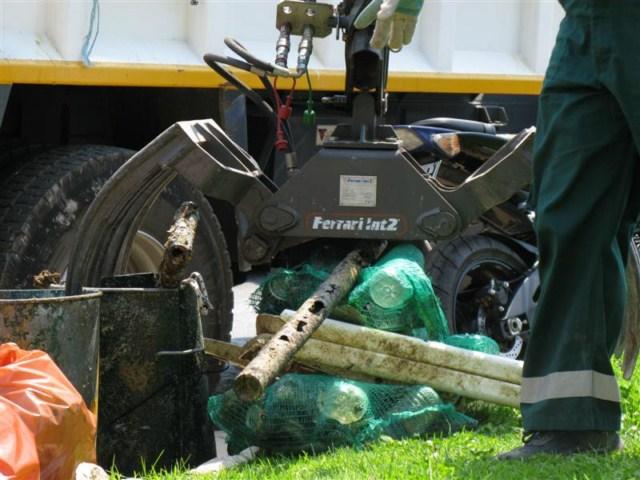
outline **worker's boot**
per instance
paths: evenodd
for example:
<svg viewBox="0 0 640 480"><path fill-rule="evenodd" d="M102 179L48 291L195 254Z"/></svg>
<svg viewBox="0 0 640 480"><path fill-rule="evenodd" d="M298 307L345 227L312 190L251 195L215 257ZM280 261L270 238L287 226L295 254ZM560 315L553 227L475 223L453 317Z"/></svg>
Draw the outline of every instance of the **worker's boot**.
<svg viewBox="0 0 640 480"><path fill-rule="evenodd" d="M498 460L523 460L536 455L545 454L570 455L580 453L609 453L623 448L623 443L617 432L607 431L545 431L530 433L523 438L524 445L508 452L498 455Z"/></svg>

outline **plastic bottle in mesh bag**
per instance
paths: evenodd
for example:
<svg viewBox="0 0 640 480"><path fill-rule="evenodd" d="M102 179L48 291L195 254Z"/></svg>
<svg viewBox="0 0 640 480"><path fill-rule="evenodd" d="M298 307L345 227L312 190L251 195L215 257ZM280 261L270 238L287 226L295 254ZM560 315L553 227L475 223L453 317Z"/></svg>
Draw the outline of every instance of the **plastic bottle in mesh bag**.
<svg viewBox="0 0 640 480"><path fill-rule="evenodd" d="M477 421L457 411L453 405L444 403L436 391L430 387L417 385L417 386L408 387L405 393L387 412L387 424L384 433L396 439L420 437L432 434L450 434L466 428L477 428Z"/></svg>
<svg viewBox="0 0 640 480"><path fill-rule="evenodd" d="M278 314L285 309L297 310L328 276L329 272L309 264L304 264L294 269L282 269L274 271L267 277L250 297L250 303L258 313Z"/></svg>
<svg viewBox="0 0 640 480"><path fill-rule="evenodd" d="M430 340L443 340L448 334L447 322L429 279L423 270L424 258L421 251L412 244L402 244L393 248L373 266L363 270L357 286L349 295L348 303L359 312L365 325L384 330L407 334Z"/></svg>
<svg viewBox="0 0 640 480"><path fill-rule="evenodd" d="M395 247L378 261L368 279L368 289L372 301L382 308L396 308L404 306L413 296L415 292L413 285L409 277L397 268L406 262L410 262L418 266L422 270L421 266L424 262L424 258L419 249L410 244L403 244ZM403 263L396 262L401 259Z"/></svg>
<svg viewBox="0 0 640 480"><path fill-rule="evenodd" d="M361 447L368 442L376 440L384 432L398 438L434 432L449 432L473 425L473 420L455 411L452 406L442 404L434 391L428 387L365 383L324 375L285 374L267 389L265 395L257 401L248 403L241 402L233 391L210 398L208 408L211 420L228 434L229 445L235 452L254 445L271 452L288 453L305 451L320 452L332 447L347 446Z"/></svg>
<svg viewBox="0 0 640 480"><path fill-rule="evenodd" d="M346 425L354 423L362 419L369 411L369 399L365 391L352 383L338 381L327 388L318 395L317 403L320 413L327 418L335 420L341 424Z"/></svg>
<svg viewBox="0 0 640 480"><path fill-rule="evenodd" d="M383 269L379 269L369 279L369 294L373 302L381 308L393 309L403 307L414 296L414 290L410 281L403 275L398 275L396 272Z"/></svg>
<svg viewBox="0 0 640 480"><path fill-rule="evenodd" d="M330 274L347 252L344 246L326 245L315 245L308 257L308 261L293 268L287 268L274 270L263 280L258 288L253 293L250 298L250 303L257 313L279 314L285 309L297 310Z"/></svg>
<svg viewBox="0 0 640 480"><path fill-rule="evenodd" d="M430 431L430 427L437 419L438 415L438 411L434 410L428 410L419 415L412 416L409 418L402 418L406 412L413 412L418 410L422 410L426 407L441 405L442 401L436 391L427 386L417 386L407 390L406 394L399 399L387 412L390 424L385 430L386 434L396 439L406 438L423 435Z"/></svg>

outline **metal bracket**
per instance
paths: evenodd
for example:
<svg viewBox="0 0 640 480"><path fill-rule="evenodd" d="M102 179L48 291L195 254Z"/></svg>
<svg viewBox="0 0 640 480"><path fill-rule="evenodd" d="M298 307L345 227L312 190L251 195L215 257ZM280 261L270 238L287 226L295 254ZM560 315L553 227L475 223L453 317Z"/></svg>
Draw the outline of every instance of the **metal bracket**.
<svg viewBox="0 0 640 480"><path fill-rule="evenodd" d="M202 322L202 315L206 314L209 310L214 309L211 303L201 274L197 272L193 272L190 276L182 281L180 288L181 290L190 289L192 290L191 294L195 299L197 313L196 326L196 344L193 348L180 351L158 351L156 354L157 357L170 356L185 356L205 352L205 345Z"/></svg>
<svg viewBox="0 0 640 480"><path fill-rule="evenodd" d="M279 3L277 8L276 29L288 24L291 28L291 34L296 35L302 35L305 26L312 26L314 30L314 37L322 38L331 34L333 29L331 23L334 7L330 4L319 3L300 0L284 0Z"/></svg>
<svg viewBox="0 0 640 480"><path fill-rule="evenodd" d="M214 307L210 301L204 280L202 276L199 272L192 272L190 276L182 281L181 288L185 288L189 285L194 291L198 301L198 309L203 316L213 310Z"/></svg>

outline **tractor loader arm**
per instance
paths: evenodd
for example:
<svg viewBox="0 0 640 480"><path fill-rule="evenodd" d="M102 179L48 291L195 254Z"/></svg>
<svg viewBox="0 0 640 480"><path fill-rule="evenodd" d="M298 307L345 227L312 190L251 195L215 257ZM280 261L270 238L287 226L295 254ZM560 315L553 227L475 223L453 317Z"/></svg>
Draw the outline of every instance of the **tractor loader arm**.
<svg viewBox="0 0 640 480"><path fill-rule="evenodd" d="M253 159L232 141L212 119L176 123L162 133L124 164L105 185L89 208L80 227L69 267L66 285L67 292L80 292L83 286L99 286L101 279L123 271L133 238L150 207L165 187L179 174L183 176L206 195L230 202L235 206L241 236L243 231L249 225L254 206L268 199L276 188L262 173Z"/></svg>

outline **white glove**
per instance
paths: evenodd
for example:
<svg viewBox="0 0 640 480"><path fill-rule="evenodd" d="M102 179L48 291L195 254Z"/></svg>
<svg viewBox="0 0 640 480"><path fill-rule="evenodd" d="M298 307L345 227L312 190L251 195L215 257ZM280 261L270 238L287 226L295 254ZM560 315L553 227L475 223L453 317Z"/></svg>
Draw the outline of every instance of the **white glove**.
<svg viewBox="0 0 640 480"><path fill-rule="evenodd" d="M387 46L393 50L400 50L404 45L408 45L411 41L416 28L418 14L422 8L423 0L373 0L360 14L354 24L357 29L364 29L376 21L376 23L370 44L372 48L380 49Z"/></svg>

